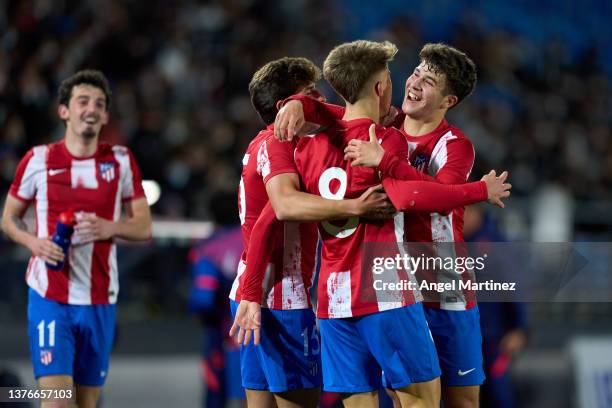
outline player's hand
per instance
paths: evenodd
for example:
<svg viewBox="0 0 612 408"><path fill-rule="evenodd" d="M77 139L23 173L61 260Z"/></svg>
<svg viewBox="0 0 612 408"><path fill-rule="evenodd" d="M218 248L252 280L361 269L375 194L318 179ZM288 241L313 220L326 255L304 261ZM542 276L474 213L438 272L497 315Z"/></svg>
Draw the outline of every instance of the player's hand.
<svg viewBox="0 0 612 408"><path fill-rule="evenodd" d="M77 222L74 228L75 233L74 242L80 244L86 244L91 242L108 240L114 236L115 229L115 225L113 222L100 217L93 213L88 213L80 212L75 214Z"/></svg>
<svg viewBox="0 0 612 408"><path fill-rule="evenodd" d="M229 333L232 338L237 332L237 342L240 344L249 345L252 336L255 345L259 345L260 341L261 313L261 306L259 303L243 300L241 300L237 309L235 318Z"/></svg>
<svg viewBox="0 0 612 408"><path fill-rule="evenodd" d="M377 167L380 163L384 155L385 151L378 141L375 131L376 124L372 124L369 129L369 141L366 141L354 139L350 140L347 146L344 150L344 160L352 160L351 166Z"/></svg>
<svg viewBox="0 0 612 408"><path fill-rule="evenodd" d="M388 127L392 125L395 121L399 113L398 109L394 106L390 106L389 110L381 117L379 122L380 122L382 126Z"/></svg>
<svg viewBox="0 0 612 408"><path fill-rule="evenodd" d="M33 255L42 258L46 262L52 265L56 265L64 260L64 254L62 248L56 244L49 238L41 238L33 237L28 244L28 248L29 248Z"/></svg>
<svg viewBox="0 0 612 408"><path fill-rule="evenodd" d="M501 198L506 198L510 196L511 184L505 182L508 176L508 172L506 170L497 177L495 170L491 170L487 175L483 176L481 180L485 182L487 187L488 195L488 202L495 205L499 206L501 208L506 208Z"/></svg>
<svg viewBox="0 0 612 408"><path fill-rule="evenodd" d="M395 214L396 210L393 206L384 192L382 185L377 185L369 188L359 197L355 199L356 207L356 215L375 220L386 219L392 218Z"/></svg>
<svg viewBox="0 0 612 408"><path fill-rule="evenodd" d="M300 101L295 100L291 100L282 107L277 114L274 124L274 132L275 136L279 141L292 140L294 136L301 132L305 124L306 124L302 105Z"/></svg>

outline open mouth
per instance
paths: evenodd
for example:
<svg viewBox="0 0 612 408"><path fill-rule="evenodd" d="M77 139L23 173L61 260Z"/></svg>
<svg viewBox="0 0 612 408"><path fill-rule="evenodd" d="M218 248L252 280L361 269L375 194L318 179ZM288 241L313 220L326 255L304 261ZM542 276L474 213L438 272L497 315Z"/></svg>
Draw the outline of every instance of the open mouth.
<svg viewBox="0 0 612 408"><path fill-rule="evenodd" d="M412 101L420 101L421 99L422 98L416 95L410 91L409 91L407 95L409 100Z"/></svg>

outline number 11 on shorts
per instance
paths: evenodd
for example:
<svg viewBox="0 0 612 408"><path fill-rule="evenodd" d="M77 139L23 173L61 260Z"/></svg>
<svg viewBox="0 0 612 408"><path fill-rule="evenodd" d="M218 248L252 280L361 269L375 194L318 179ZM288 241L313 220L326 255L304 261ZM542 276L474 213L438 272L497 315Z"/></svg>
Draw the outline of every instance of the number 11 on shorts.
<svg viewBox="0 0 612 408"><path fill-rule="evenodd" d="M47 324L48 336L48 347L55 347L55 324L56 326L55 319ZM45 347L45 321L41 320L37 326L39 339L39 347Z"/></svg>

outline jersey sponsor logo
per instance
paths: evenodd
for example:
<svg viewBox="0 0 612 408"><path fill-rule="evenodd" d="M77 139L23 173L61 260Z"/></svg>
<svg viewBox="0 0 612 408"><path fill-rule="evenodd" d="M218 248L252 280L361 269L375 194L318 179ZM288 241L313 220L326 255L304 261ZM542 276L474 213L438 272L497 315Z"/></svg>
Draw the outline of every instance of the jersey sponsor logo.
<svg viewBox="0 0 612 408"><path fill-rule="evenodd" d="M103 162L99 164L100 175L102 179L108 182L111 182L115 177L115 167L113 162Z"/></svg>
<svg viewBox="0 0 612 408"><path fill-rule="evenodd" d="M428 165L430 157L427 156L423 154L419 154L413 159L411 164L418 170L422 172L424 172Z"/></svg>
<svg viewBox="0 0 612 408"><path fill-rule="evenodd" d="M474 368L470 369L466 371L462 371L461 369L459 369L457 374L460 376L464 376L474 371L476 369Z"/></svg>
<svg viewBox="0 0 612 408"><path fill-rule="evenodd" d="M54 176L62 173L68 170L65 168L61 168L59 169L49 169L48 172L49 176Z"/></svg>
<svg viewBox="0 0 612 408"><path fill-rule="evenodd" d="M53 359L53 355L51 350L41 350L40 353L40 360L43 365L47 366L51 363Z"/></svg>

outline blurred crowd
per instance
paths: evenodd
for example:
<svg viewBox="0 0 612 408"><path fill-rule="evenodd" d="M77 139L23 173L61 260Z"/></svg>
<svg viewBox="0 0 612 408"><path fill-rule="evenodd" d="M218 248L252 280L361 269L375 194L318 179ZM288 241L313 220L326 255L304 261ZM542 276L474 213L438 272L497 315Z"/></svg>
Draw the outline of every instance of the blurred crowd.
<svg viewBox="0 0 612 408"><path fill-rule="evenodd" d="M394 103L401 104L404 80L416 64L418 51L425 41L445 41L469 53L480 69L476 93L450 114L452 119L475 143L477 160L473 178L492 167L510 169L516 196L530 196L545 182L559 183L578 199L605 200L612 196L612 143L610 139L612 116L611 68L609 36L612 5L598 1L575 12L570 2L492 2L474 7L466 1L437 1L427 2L382 0L375 2L308 0L283 1L259 0L194 1L18 0L0 3L0 190L5 195L19 159L30 146L62 138L64 128L57 118L55 92L61 80L83 67L100 69L110 78L113 94L111 121L103 133L105 140L129 146L134 152L144 177L160 182L163 195L152 211L160 217L208 219L208 200L214 191L237 188L242 154L262 124L250 105L247 87L252 73L265 62L285 55L309 57L319 65L336 43L357 38L387 39L396 43L401 50L391 67L395 86ZM327 86L321 85L331 101L339 102Z"/></svg>

